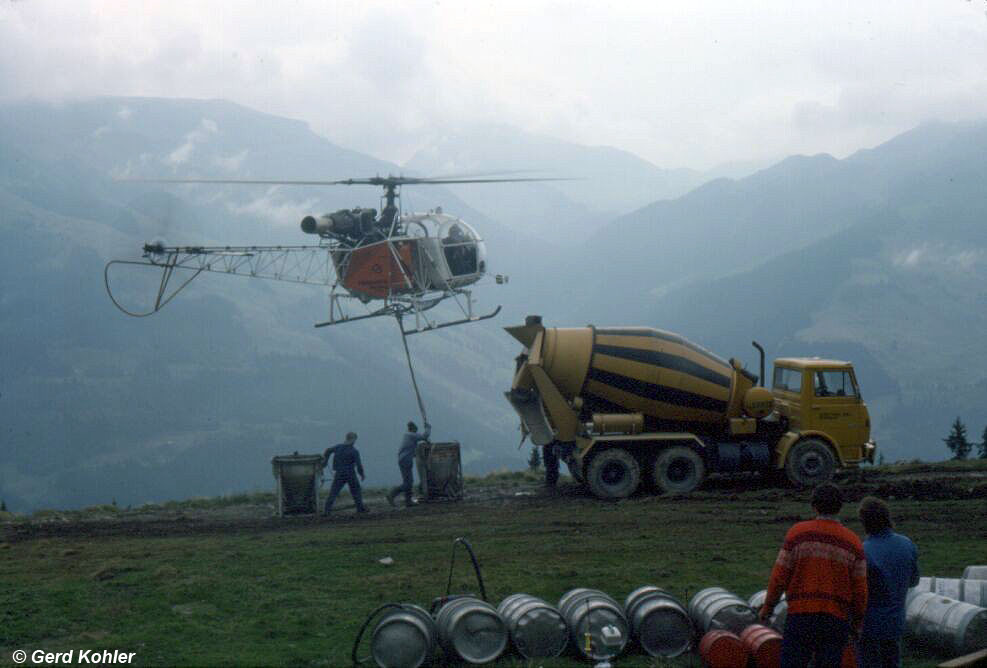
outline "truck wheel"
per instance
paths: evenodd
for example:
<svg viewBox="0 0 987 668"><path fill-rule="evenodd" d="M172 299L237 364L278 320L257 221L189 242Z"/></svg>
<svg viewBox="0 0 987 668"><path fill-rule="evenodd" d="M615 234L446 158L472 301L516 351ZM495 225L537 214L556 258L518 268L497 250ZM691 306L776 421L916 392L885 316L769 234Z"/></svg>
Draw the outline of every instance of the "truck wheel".
<svg viewBox="0 0 987 668"><path fill-rule="evenodd" d="M654 466L654 481L656 488L667 494L687 494L696 489L704 480L706 473L705 463L700 455L690 447L684 446L673 446L659 452L656 458Z"/></svg>
<svg viewBox="0 0 987 668"><path fill-rule="evenodd" d="M789 451L785 464L786 475L796 487L813 487L829 481L834 475L836 464L834 456L827 444L820 440L811 438L797 442Z"/></svg>
<svg viewBox="0 0 987 668"><path fill-rule="evenodd" d="M617 499L629 497L637 488L640 482L640 470L637 460L628 452L620 447L605 449L594 455L587 468L586 478L590 490L595 496L605 499Z"/></svg>

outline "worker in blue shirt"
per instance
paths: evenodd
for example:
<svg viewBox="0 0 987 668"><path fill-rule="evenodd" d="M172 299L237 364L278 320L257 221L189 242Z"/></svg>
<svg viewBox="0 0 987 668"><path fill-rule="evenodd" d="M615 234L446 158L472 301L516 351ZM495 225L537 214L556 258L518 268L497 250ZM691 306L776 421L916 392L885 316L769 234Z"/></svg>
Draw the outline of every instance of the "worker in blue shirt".
<svg viewBox="0 0 987 668"><path fill-rule="evenodd" d="M324 514L329 514L336 499L343 486L347 484L354 501L358 513L368 512L363 503L360 481L365 479L364 471L359 453L354 445L358 435L353 432L348 432L343 443L327 448L324 453L322 462L323 468L328 465L329 457L333 456L333 466L334 476L328 497L326 501Z"/></svg>
<svg viewBox="0 0 987 668"><path fill-rule="evenodd" d="M398 494L403 492L405 497L405 505L409 507L413 505L412 497L413 479L413 467L418 443L429 440L431 426L426 422L424 426L424 432L419 435L417 425L410 420L407 424L407 432L404 434L398 454L398 462L402 477L402 484L391 490L387 495L387 499L391 506L395 506L395 499Z"/></svg>
<svg viewBox="0 0 987 668"><path fill-rule="evenodd" d="M861 502L858 512L867 536L863 544L867 565L868 596L866 612L858 644L858 667L863 668L897 668L901 666L900 651L901 637L905 628L905 608L908 589L918 584L919 576L916 546L910 539L894 531L889 509L885 501L872 497L866 497Z"/></svg>

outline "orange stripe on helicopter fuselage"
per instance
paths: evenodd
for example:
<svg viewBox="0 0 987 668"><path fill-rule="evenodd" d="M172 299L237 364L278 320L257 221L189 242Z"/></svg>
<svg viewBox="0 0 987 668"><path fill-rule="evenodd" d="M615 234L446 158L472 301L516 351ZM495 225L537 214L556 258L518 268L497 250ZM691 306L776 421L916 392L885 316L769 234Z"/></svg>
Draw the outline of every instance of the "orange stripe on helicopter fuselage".
<svg viewBox="0 0 987 668"><path fill-rule="evenodd" d="M413 271L416 248L413 241L382 241L349 251L344 274L341 278L343 287L356 296L367 296L373 298L383 298L397 294L408 294L416 291L416 283ZM400 260L400 265L391 249L392 246ZM343 263L339 262L336 269Z"/></svg>

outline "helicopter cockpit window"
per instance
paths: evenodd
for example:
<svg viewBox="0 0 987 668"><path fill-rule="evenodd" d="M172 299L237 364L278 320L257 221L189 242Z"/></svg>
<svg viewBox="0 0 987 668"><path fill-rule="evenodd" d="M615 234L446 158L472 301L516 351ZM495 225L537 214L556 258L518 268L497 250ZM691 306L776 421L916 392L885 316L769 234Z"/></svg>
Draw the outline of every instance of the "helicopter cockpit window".
<svg viewBox="0 0 987 668"><path fill-rule="evenodd" d="M478 266L479 258L477 239L475 232L466 225L460 221L446 223L441 229L439 234L443 250L450 272L454 276L460 276L478 273L480 270Z"/></svg>

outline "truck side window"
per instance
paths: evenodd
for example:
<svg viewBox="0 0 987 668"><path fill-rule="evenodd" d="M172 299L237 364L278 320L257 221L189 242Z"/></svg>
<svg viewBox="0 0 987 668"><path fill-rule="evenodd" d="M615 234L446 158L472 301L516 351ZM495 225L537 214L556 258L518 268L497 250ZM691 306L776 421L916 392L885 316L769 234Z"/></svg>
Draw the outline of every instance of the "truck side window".
<svg viewBox="0 0 987 668"><path fill-rule="evenodd" d="M849 372L842 370L834 370L830 371L817 371L813 374L814 380L814 394L818 397L858 397L857 389Z"/></svg>
<svg viewBox="0 0 987 668"><path fill-rule="evenodd" d="M774 372L773 389L797 393L801 393L802 372L799 370L776 366Z"/></svg>

